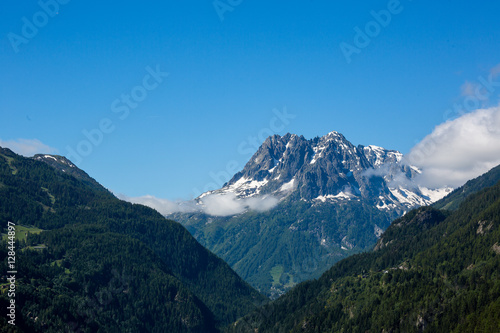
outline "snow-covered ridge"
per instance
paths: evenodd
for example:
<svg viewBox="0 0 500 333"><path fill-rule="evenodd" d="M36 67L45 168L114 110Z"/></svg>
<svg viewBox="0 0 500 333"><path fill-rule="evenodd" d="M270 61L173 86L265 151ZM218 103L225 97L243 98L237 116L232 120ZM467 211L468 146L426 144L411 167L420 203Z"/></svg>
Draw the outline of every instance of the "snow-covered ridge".
<svg viewBox="0 0 500 333"><path fill-rule="evenodd" d="M54 155L43 154L38 154L34 156L34 159L40 161L46 160L48 159L53 160L58 163L66 165L72 168L76 168L76 166L70 161L66 158L62 156Z"/></svg>
<svg viewBox="0 0 500 333"><path fill-rule="evenodd" d="M199 199L211 194L220 194L235 193L239 197L243 198L250 197L254 195L259 194L259 189L263 186L267 184L268 180L259 181L242 177L238 181L219 190L212 191L206 192L199 196Z"/></svg>
<svg viewBox="0 0 500 333"><path fill-rule="evenodd" d="M69 160L66 157L57 155L38 154L32 157L37 161L52 160L60 164L66 165L70 167L71 168L76 168L76 166Z"/></svg>
<svg viewBox="0 0 500 333"><path fill-rule="evenodd" d="M244 199L268 195L281 199L295 193L297 199L313 202L344 202L352 200L370 200L379 210L390 210L397 209L403 211L419 206L431 204L448 194L449 189L429 189L420 187L414 182L414 178L423 172L417 168L403 164L403 153L374 145L354 147L341 133L333 131L322 137L309 140L294 134L282 136L275 135L267 139L246 165L244 169L238 173L221 189L200 194L200 199L212 194L231 194L237 198Z"/></svg>

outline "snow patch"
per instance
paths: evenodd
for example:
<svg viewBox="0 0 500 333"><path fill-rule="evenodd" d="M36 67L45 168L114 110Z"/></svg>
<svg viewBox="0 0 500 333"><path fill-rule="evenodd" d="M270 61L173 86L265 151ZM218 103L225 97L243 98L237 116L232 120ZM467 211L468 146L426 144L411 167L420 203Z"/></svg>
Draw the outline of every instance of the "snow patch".
<svg viewBox="0 0 500 333"><path fill-rule="evenodd" d="M420 192L425 196L429 198L431 203L433 203L441 199L450 193L453 189L449 187L446 187L438 189L429 189L425 187L419 187Z"/></svg>
<svg viewBox="0 0 500 333"><path fill-rule="evenodd" d="M322 202L326 202L328 200L333 200L337 199L338 200L350 200L354 195L350 193L346 193L342 191L335 195L330 195L332 194L326 195L321 195L317 197L314 199L312 200L317 200Z"/></svg>
<svg viewBox="0 0 500 333"><path fill-rule="evenodd" d="M261 187L267 184L269 180L265 180L259 181L243 177L238 180L238 181L224 189L224 192L231 192L239 194L244 194L241 192L254 192L251 195L259 193Z"/></svg>
<svg viewBox="0 0 500 333"><path fill-rule="evenodd" d="M416 172L416 173L421 174L422 172L418 167L414 166L410 166L410 168Z"/></svg>
<svg viewBox="0 0 500 333"><path fill-rule="evenodd" d="M389 190L399 203L411 205L409 206L422 206L427 205L431 202L430 201L423 198L414 192L410 190L401 187L399 188L389 188Z"/></svg>
<svg viewBox="0 0 500 333"><path fill-rule="evenodd" d="M321 156L322 155L322 151L326 149L326 147L324 146L320 147L316 146L317 147L313 147L313 150L314 154L310 162L310 164L314 164Z"/></svg>
<svg viewBox="0 0 500 333"><path fill-rule="evenodd" d="M295 179L292 179L292 180L286 183L281 186L280 191L288 191L292 189L293 188Z"/></svg>

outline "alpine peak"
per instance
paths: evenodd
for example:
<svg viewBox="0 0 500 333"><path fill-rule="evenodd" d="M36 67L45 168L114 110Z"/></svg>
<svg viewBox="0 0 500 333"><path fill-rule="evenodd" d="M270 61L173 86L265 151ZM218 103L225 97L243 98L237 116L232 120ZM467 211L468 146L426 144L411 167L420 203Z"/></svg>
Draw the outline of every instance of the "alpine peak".
<svg viewBox="0 0 500 333"><path fill-rule="evenodd" d="M403 154L395 150L389 150L375 145L355 146L340 133L333 131L326 135L308 140L295 134L274 135L267 138L241 171L235 174L221 189L204 193L199 198L212 194L224 194L233 193L239 198L246 198L261 195L271 195L282 199L288 197L294 200L318 201L367 200L381 210L394 210L402 212L414 207L430 204L447 194L451 189L426 189L415 184L414 179L419 173L418 169L403 163Z"/></svg>

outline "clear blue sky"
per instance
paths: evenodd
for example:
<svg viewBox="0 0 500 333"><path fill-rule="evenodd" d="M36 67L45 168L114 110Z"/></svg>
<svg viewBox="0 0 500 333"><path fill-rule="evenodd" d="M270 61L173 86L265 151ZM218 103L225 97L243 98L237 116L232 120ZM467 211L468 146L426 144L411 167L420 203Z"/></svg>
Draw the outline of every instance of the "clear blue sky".
<svg viewBox="0 0 500 333"><path fill-rule="evenodd" d="M88 141L82 131L106 130L93 137L96 143L78 165L112 191L132 196L149 194L168 199L189 199L213 181L210 172L219 173L242 168L251 155L250 137L274 128L279 134L291 132L310 138L335 130L342 133L354 144L373 144L406 152L444 120L444 112L455 103L462 101L461 90L465 82L474 82L500 62L500 3L496 1L437 1L401 0L399 5L394 1L289 1L285 2L221 0L218 14L213 1L124 1L116 2L60 0L57 12L52 4L44 9L36 2L5 0L0 6L0 140L37 139L63 156L69 154L68 147L88 152ZM358 49L347 62L340 45L346 43L355 47L355 26L365 31L368 23L369 41L358 41ZM390 22L376 25L371 11L379 12L389 8L393 11ZM279 123L273 110L283 111L284 106L295 118ZM170 75L152 76L157 69Z"/></svg>

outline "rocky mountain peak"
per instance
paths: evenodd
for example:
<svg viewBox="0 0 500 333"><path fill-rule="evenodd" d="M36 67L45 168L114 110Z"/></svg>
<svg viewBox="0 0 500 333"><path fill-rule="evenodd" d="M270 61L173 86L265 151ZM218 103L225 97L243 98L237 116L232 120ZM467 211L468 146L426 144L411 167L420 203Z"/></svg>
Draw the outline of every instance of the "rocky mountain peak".
<svg viewBox="0 0 500 333"><path fill-rule="evenodd" d="M201 196L218 193L233 193L240 198L246 198L258 195L271 195L281 198L288 197L298 200L316 201L320 202L350 200L367 200L382 210L397 209L403 211L413 207L430 203L437 197L432 190L422 189L410 184L419 170L402 163L403 153L372 145L356 147L338 132L332 131L326 135L308 140L295 134L275 135L268 137L240 172L234 175L232 179L219 190L208 192Z"/></svg>

